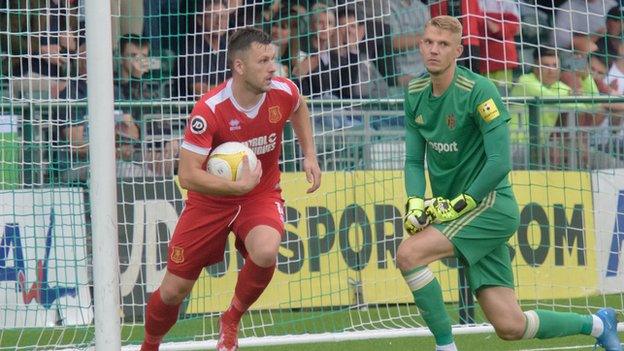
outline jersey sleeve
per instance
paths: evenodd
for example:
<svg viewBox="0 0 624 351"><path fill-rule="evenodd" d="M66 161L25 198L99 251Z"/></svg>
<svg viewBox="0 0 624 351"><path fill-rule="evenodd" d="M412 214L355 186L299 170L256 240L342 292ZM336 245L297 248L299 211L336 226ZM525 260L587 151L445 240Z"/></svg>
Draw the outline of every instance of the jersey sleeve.
<svg viewBox="0 0 624 351"><path fill-rule="evenodd" d="M510 146L510 142L508 122L510 118L507 110L497 90L490 81L486 81L476 90L475 102L476 108L474 112L475 117L481 131L486 157L486 161L476 178L466 191L466 193L472 196L476 201L480 201L490 192L494 190L497 186L507 175L511 169Z"/></svg>
<svg viewBox="0 0 624 351"><path fill-rule="evenodd" d="M509 113L497 89L492 82L486 79L481 79L475 87L473 91L472 105L472 112L476 122L482 134L484 134L500 125L508 122L510 118Z"/></svg>
<svg viewBox="0 0 624 351"><path fill-rule="evenodd" d="M404 94L404 106L405 120L405 124L411 123L415 125L414 118L415 117L414 112L415 112L414 107L411 106L410 99L410 95L408 90L406 87Z"/></svg>
<svg viewBox="0 0 624 351"><path fill-rule="evenodd" d="M201 155L208 155L210 152L212 147L213 137L217 127L215 115L206 105L203 99L195 105L188 120L184 134L184 138L181 147L185 149Z"/></svg>
<svg viewBox="0 0 624 351"><path fill-rule="evenodd" d="M486 151L486 162L476 178L466 191L466 193L472 196L475 200L480 202L487 194L495 189L505 178L511 169L510 144L510 136L508 124L504 123L484 134L483 139L484 147Z"/></svg>
<svg viewBox="0 0 624 351"><path fill-rule="evenodd" d="M296 111L299 107L301 99L300 98L301 95L299 89L296 84L289 79L285 78L282 78L277 81L284 83L285 84L286 84L290 91L289 96L292 108L290 112L291 112L291 114Z"/></svg>
<svg viewBox="0 0 624 351"><path fill-rule="evenodd" d="M424 199L426 185L424 167L425 145L425 141L417 128L414 118L414 112L413 107L410 103L409 94L406 89L404 101L405 119L406 132L405 139L405 145L406 149L404 179L407 196L409 197L416 196Z"/></svg>

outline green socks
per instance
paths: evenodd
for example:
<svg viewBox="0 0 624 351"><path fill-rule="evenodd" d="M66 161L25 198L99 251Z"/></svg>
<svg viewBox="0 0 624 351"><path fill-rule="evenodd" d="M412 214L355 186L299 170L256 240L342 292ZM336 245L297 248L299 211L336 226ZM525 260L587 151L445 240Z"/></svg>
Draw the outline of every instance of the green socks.
<svg viewBox="0 0 624 351"><path fill-rule="evenodd" d="M445 345L453 343L451 323L444 304L441 287L431 271L426 267L418 267L407 272L402 272L404 278L413 294L415 303L419 309L426 324L434 336L437 345Z"/></svg>
<svg viewBox="0 0 624 351"><path fill-rule="evenodd" d="M576 313L566 312L557 312L546 310L532 310L524 312L527 318L526 328L523 339L535 338L544 339L580 334L591 335L593 324L593 317L590 315L581 315Z"/></svg>
<svg viewBox="0 0 624 351"><path fill-rule="evenodd" d="M445 308L441 288L438 281L427 267L418 267L407 272L402 272L403 276L412 292L416 304L420 311L425 322L434 336L437 345L447 345L453 343L453 339L450 319ZM536 338L543 339L582 334L590 335L599 333L598 326L594 327L594 319L592 315L584 315L568 312L557 312L546 310L532 310L524 312L526 319L526 329L522 339Z"/></svg>

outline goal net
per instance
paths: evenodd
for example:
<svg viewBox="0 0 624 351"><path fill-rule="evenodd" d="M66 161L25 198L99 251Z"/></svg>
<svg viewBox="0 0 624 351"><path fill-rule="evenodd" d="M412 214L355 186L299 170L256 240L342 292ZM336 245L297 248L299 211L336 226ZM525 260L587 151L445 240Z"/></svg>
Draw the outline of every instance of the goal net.
<svg viewBox="0 0 624 351"><path fill-rule="evenodd" d="M459 65L490 78L502 95L510 114L513 172L509 175L520 207L521 225L510 241L516 288L523 310L536 308L588 313L606 305L624 312L622 242L624 238L624 141L621 128L624 76L618 69L623 13L614 0L556 2L499 0L446 1L360 0L295 1L189 0L173 1L111 0L115 104L114 113L116 166L108 176L116 178L119 264L109 268L119 273L121 304L106 307L119 310L124 349L135 350L142 340L146 301L158 287L166 269L168 243L187 196L177 180L178 151L186 121L195 101L212 87L229 78L225 46L234 29L254 25L270 34L276 51L276 75L292 78L307 99L322 174L322 187L313 194L305 194L308 184L301 170L302 154L289 123L284 131L281 164L286 224L273 281L241 322L240 345L260 345L430 335L395 263L398 246L406 237L401 224L405 199L403 165L405 153L403 95L411 80L426 72L417 46L428 18L446 13L462 20L464 52ZM0 350L82 349L94 346L94 291L91 210L95 205L90 196L89 152L99 146L90 142L89 115L99 107L87 104L86 63L85 0L25 0L0 2L0 246ZM166 337L162 349L190 349L214 346L218 337L217 317L229 305L242 261L231 235L221 263L206 267L180 311L177 324ZM439 280L456 333L491 332L466 284L464 267L453 258L429 266ZM457 125L454 116L439 116L451 131ZM232 118L232 130L241 126Z"/></svg>

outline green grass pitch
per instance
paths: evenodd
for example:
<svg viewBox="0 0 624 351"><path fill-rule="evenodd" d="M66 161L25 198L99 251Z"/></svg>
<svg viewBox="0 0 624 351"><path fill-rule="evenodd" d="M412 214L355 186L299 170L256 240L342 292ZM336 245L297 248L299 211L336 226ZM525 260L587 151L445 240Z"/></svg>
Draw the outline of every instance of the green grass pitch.
<svg viewBox="0 0 624 351"><path fill-rule="evenodd" d="M346 308L342 309L310 311L256 311L246 314L243 325L258 325L263 322L265 326L253 331L255 336L318 333L330 330L343 330L349 328L354 320L362 324L380 327L380 320L389 321L392 317L393 324L399 326L401 322L408 326L413 326L415 322L422 324L422 320L418 317L408 316L407 308L413 312L415 307L403 305L390 307L371 307L366 311L359 311ZM80 327L35 328L20 330L0 330L0 350L22 350L45 349L73 344L79 348L88 346L92 342L94 335L94 326ZM512 342L506 342L499 339L493 334L457 335L456 342L460 350L474 351L521 350L592 350L594 339L588 336L576 336L546 340L531 340ZM374 339L353 341L258 347L242 347L243 350L255 351L272 350L278 351L295 350L300 351L353 350L364 351L381 350L385 351L402 350L434 350L433 337L404 337L402 338ZM207 317L200 316L180 320L167 336L164 342L212 339L216 328L217 316ZM608 305L620 311L624 309L624 302L619 294L612 296L584 298L561 301L522 302L525 309L558 305L560 310L587 313L587 308L565 308L562 306L589 306L592 312L596 306ZM124 325L122 332L123 345L139 344L142 339L143 331L142 325ZM447 304L451 317L457 316L457 305ZM477 322L483 322L483 317L477 307ZM250 330L243 330L241 334L250 335Z"/></svg>

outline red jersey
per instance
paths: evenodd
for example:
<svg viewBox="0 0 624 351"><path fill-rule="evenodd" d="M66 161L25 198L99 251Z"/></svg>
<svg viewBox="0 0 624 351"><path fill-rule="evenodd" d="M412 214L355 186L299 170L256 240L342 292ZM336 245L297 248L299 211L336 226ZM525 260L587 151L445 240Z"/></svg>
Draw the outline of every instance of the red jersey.
<svg viewBox="0 0 624 351"><path fill-rule="evenodd" d="M272 191L279 189L280 173L278 165L281 148L283 128L286 122L294 111L299 107L300 95L299 90L293 82L286 78L273 77L270 90L264 93L257 105L249 109L242 108L235 99L232 93L232 79L227 80L207 93L195 104L185 130L183 143L181 147L196 153L208 156L212 148L225 142L234 141L240 142L251 148L262 163L263 173L259 183L252 191L243 196L212 196L192 191L188 191L188 200L204 202L220 201L237 201L254 196L260 193ZM207 160L202 164L205 170Z"/></svg>

